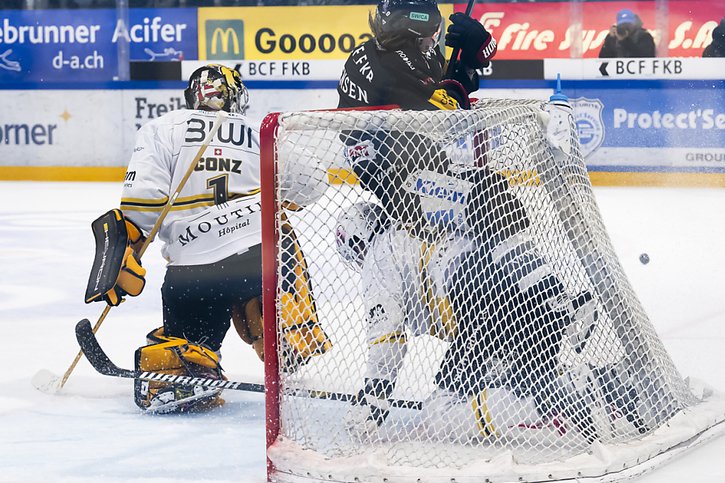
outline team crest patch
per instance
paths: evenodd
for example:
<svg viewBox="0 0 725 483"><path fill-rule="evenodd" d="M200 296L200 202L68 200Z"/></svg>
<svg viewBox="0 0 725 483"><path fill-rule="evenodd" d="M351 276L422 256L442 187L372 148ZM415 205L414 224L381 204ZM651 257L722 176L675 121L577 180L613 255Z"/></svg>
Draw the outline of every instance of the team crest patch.
<svg viewBox="0 0 725 483"><path fill-rule="evenodd" d="M363 161L372 161L375 157L377 153L376 152L375 147L371 140L365 140L354 145L344 147L344 153L345 159L349 165L353 166L357 163Z"/></svg>
<svg viewBox="0 0 725 483"><path fill-rule="evenodd" d="M604 105L599 99L578 98L571 100L573 110L575 123L580 142L583 157L586 158L602 144L605 136L605 129L602 117L602 113Z"/></svg>

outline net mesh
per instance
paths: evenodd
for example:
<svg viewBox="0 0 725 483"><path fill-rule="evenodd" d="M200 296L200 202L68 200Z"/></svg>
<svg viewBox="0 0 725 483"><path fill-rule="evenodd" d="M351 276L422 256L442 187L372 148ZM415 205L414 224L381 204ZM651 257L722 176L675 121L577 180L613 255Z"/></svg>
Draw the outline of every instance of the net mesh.
<svg viewBox="0 0 725 483"><path fill-rule="evenodd" d="M277 293L280 399L280 440L314 452L324 460L373 461L393 473L403 467L410 472L463 470L474 461L492 462L503 457L529 465L565 460L589 451L593 442L623 444L644 438L682 410L697 402L668 356L622 270L603 225L571 121L566 124L572 145L563 151L551 148L546 139L547 106L540 101L483 99L469 111L414 112L393 110L308 112L281 114L275 137L277 198L288 208L275 213L278 230ZM304 465L287 469L305 475ZM321 341L329 341L329 350L319 350Z"/></svg>

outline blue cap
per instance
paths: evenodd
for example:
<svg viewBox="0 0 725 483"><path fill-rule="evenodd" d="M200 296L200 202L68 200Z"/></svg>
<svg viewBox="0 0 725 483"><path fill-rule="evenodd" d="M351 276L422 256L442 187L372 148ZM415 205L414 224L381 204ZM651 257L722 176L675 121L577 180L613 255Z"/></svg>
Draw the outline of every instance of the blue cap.
<svg viewBox="0 0 725 483"><path fill-rule="evenodd" d="M625 23L635 23L636 19L634 12L628 9L623 9L618 12L616 17L617 21L617 26Z"/></svg>
<svg viewBox="0 0 725 483"><path fill-rule="evenodd" d="M554 94L550 96L549 101L552 102L560 102L569 103L569 97L562 93L560 75L561 74L557 73L557 79L556 86Z"/></svg>

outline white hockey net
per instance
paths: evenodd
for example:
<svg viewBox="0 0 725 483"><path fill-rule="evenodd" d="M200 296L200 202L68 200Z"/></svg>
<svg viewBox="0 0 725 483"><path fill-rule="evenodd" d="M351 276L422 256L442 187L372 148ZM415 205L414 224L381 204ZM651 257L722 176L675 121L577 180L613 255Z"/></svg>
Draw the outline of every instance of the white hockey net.
<svg viewBox="0 0 725 483"><path fill-rule="evenodd" d="M723 419L722 407L693 392L675 368L625 276L602 223L571 120L563 153L546 141L546 106L541 101L481 100L469 111L416 112L393 110L305 112L280 114L273 135L275 172L275 207L287 200L305 209L265 211L276 227L274 314L265 313L268 335L277 338L276 372L277 386L269 392L272 415L269 455L278 480L293 477L347 481L407 481L454 478L458 481L536 481L604 475L631 468L699 434ZM296 257L287 223L292 226L307 264L318 324L329 337L333 348L301 364L282 353L293 339L288 328L310 323L298 281L288 262ZM359 248L337 229L339 219L364 201L378 204L387 214L387 226L368 241L358 263L346 261L337 253L336 238L353 248ZM389 414L369 413L354 398L367 385L390 403ZM677 424L687 412L687 430L673 435L662 429ZM361 183L342 182L333 175L356 170ZM293 330L300 350L310 340ZM707 417L692 418L698 407Z"/></svg>

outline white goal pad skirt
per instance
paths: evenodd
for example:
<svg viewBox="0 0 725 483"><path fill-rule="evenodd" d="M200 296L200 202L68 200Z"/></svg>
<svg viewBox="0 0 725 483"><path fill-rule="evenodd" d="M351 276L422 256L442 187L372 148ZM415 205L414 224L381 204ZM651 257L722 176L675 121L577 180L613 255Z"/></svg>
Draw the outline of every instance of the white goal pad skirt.
<svg viewBox="0 0 725 483"><path fill-rule="evenodd" d="M269 479L276 481L427 482L615 481L632 478L725 431L725 396L679 374L638 300L614 252L595 201L571 115L540 101L483 99L469 111L338 110L268 115L262 127L264 299ZM356 239L337 222L358 203L378 204L385 220ZM323 330L332 347L320 354L306 348ZM342 260L336 244L359 251L359 260ZM357 397L367 386L367 397Z"/></svg>

